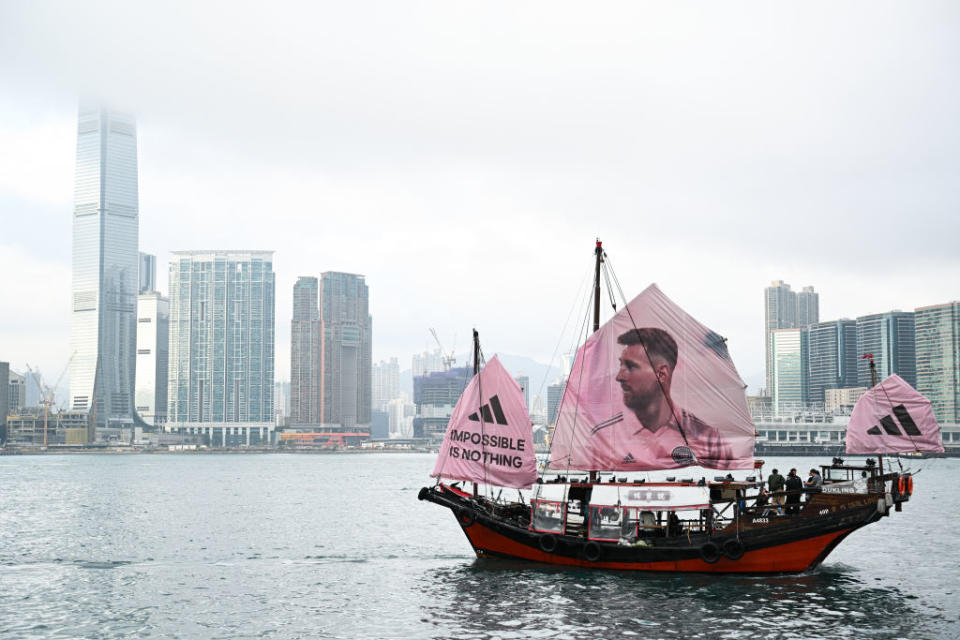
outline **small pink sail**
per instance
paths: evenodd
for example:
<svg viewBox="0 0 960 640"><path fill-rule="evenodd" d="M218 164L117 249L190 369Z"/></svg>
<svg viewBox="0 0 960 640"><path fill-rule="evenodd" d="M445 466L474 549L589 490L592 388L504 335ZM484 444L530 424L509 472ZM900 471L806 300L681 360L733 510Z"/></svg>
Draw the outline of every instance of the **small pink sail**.
<svg viewBox="0 0 960 640"><path fill-rule="evenodd" d="M755 431L746 403L745 386L733 364L723 338L695 320L663 294L655 285L651 285L591 336L579 350L566 385L553 438L549 467L553 469L624 471L667 469L695 465L716 469L752 469Z"/></svg>
<svg viewBox="0 0 960 640"><path fill-rule="evenodd" d="M938 424L929 401L895 373L886 378L863 395L856 404L846 431L846 454L871 454L921 452L944 452Z"/></svg>
<svg viewBox="0 0 960 640"><path fill-rule="evenodd" d="M537 474L531 422L521 388L494 356L470 382L460 398L449 421L442 447L431 476L511 488L530 488L536 480Z"/></svg>

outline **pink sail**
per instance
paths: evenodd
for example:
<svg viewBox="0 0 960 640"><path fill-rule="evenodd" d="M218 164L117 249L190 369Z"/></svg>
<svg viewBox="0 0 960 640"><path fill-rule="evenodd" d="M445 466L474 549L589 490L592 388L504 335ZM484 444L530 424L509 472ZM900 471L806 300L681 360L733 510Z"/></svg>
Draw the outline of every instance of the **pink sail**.
<svg viewBox="0 0 960 640"><path fill-rule="evenodd" d="M521 388L494 356L471 381L460 398L451 416L440 453L431 476L512 488L530 488L536 480L537 474L531 423Z"/></svg>
<svg viewBox="0 0 960 640"><path fill-rule="evenodd" d="M895 373L886 378L863 395L856 404L846 431L846 454L871 454L921 452L944 452L938 425L929 401Z"/></svg>
<svg viewBox="0 0 960 640"><path fill-rule="evenodd" d="M589 338L579 350L565 388L552 443L549 467L555 470L650 470L676 468L698 464L712 469L752 469L755 430L747 408L744 385L731 360L723 338L695 320L663 294L655 285L651 285Z"/></svg>

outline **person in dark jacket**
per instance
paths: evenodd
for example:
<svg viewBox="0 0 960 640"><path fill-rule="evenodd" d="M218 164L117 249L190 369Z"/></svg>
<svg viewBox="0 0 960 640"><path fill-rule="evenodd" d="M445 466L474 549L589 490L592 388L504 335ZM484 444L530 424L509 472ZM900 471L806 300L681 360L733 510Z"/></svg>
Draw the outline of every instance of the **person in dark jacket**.
<svg viewBox="0 0 960 640"><path fill-rule="evenodd" d="M791 514L795 514L799 513L800 509L801 494L803 489L803 481L797 475L796 469L792 468L789 472L785 480L787 512Z"/></svg>
<svg viewBox="0 0 960 640"><path fill-rule="evenodd" d="M773 469L773 471L768 478L768 490L771 495L772 500L778 507L779 512L782 516L785 496L782 492L785 485L785 478L779 473L778 469Z"/></svg>

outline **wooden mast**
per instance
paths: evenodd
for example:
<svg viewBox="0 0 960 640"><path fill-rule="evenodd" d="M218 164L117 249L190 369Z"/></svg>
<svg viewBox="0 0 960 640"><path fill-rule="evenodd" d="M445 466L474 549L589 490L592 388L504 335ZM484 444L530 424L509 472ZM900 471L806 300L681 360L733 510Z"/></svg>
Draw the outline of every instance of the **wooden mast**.
<svg viewBox="0 0 960 640"><path fill-rule="evenodd" d="M871 388L875 387L877 383L877 377L874 359L872 354L865 354L863 357L869 360L869 364L871 379ZM883 468L883 458L881 453L878 453L878 468L880 476L882 477L884 473Z"/></svg>
<svg viewBox="0 0 960 640"><path fill-rule="evenodd" d="M594 289L593 300L594 304L593 325L593 332L598 331L600 326L600 274L603 250L601 241L597 238L595 251L596 261L595 266Z"/></svg>
<svg viewBox="0 0 960 640"><path fill-rule="evenodd" d="M473 372L474 376L478 376L480 369L479 357L480 352L478 332L474 327L473 332ZM477 482L473 481L473 497L476 499L479 495Z"/></svg>
<svg viewBox="0 0 960 640"><path fill-rule="evenodd" d="M479 350L480 352L479 344L478 331L475 329L473 329L473 374L476 375L478 374L480 369L479 364Z"/></svg>
<svg viewBox="0 0 960 640"><path fill-rule="evenodd" d="M595 254L595 270L594 281L593 304L593 332L598 331L600 326L600 277L602 258L603 253L601 239L596 239ZM597 482L599 478L597 470L591 470L589 476L590 482Z"/></svg>

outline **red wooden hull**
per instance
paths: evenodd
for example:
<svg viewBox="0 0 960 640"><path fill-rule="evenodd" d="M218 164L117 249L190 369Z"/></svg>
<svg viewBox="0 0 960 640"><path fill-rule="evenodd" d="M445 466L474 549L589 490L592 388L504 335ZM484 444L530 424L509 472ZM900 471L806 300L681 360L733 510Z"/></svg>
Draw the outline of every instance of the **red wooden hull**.
<svg viewBox="0 0 960 640"><path fill-rule="evenodd" d="M514 558L549 564L582 567L622 570L673 572L751 573L794 573L806 571L819 565L838 543L853 530L848 529L821 535L802 540L745 552L739 560L721 558L712 564L697 558L651 562L619 562L591 561L546 552L515 541L488 528L478 521L463 528L478 557L493 556Z"/></svg>

